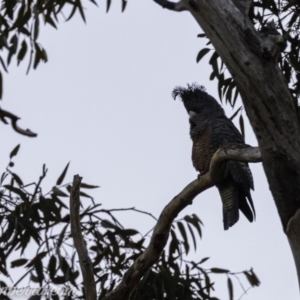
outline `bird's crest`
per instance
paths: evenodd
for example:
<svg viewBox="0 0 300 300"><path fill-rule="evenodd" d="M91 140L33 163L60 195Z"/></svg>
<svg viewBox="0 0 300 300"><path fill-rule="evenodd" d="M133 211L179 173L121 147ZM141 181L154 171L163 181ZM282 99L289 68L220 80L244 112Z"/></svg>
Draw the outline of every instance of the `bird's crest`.
<svg viewBox="0 0 300 300"><path fill-rule="evenodd" d="M191 111L198 113L201 111L204 106L209 107L217 113L223 115L224 115L224 110L219 104L216 99L215 99L207 93L205 87L196 83L187 84L187 88L178 86L173 89L172 95L175 100L179 95L188 113Z"/></svg>
<svg viewBox="0 0 300 300"><path fill-rule="evenodd" d="M172 93L172 98L173 96L174 100L179 96L183 101L198 94L206 93L206 91L205 87L196 83L191 83L193 84L187 84L187 88L178 86L175 87Z"/></svg>

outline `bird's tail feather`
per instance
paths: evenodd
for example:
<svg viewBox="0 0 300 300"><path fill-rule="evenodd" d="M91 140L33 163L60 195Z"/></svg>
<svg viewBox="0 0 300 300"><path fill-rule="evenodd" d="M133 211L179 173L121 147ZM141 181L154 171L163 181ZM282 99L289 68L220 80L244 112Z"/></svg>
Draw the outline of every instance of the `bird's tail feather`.
<svg viewBox="0 0 300 300"><path fill-rule="evenodd" d="M246 191L248 192L246 194L244 188L240 188L239 193L239 207L240 209L248 220L252 223L255 218L255 210L252 199L250 191ZM248 202L247 200L248 198ZM249 205L250 203L250 207Z"/></svg>
<svg viewBox="0 0 300 300"><path fill-rule="evenodd" d="M223 217L224 229L226 230L237 222L239 218L239 208L238 189L237 185L231 180L227 180L217 185L218 188L220 193L223 204Z"/></svg>

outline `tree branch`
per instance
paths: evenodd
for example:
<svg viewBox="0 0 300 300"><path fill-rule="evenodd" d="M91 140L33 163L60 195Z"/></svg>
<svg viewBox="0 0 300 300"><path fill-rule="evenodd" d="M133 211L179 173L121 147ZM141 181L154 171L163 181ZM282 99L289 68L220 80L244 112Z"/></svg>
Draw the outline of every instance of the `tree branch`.
<svg viewBox="0 0 300 300"><path fill-rule="evenodd" d="M215 184L221 179L219 175L223 175L219 173L220 168L219 167L220 163L228 159L246 162L250 162L254 163L257 162L261 162L261 155L260 151L258 147L251 147L247 145L243 144L236 144L234 145L229 145L218 149L215 153L211 160L210 165L210 176Z"/></svg>
<svg viewBox="0 0 300 300"><path fill-rule="evenodd" d="M78 254L82 273L83 276L86 300L96 300L97 298L96 287L94 277L93 266L90 258L88 255L86 247L85 242L82 235L81 228L79 212L80 201L79 196L80 190L80 186L82 178L78 175L74 175L72 188L70 196L70 211L71 229L71 233L74 241L74 245Z"/></svg>
<svg viewBox="0 0 300 300"><path fill-rule="evenodd" d="M167 242L172 223L179 213L188 205L192 204L193 199L202 192L215 184L212 174L217 174L221 163L227 160L238 160L248 162L260 162L261 160L260 152L258 147L253 147L241 148L241 146L236 145L234 146L227 146L223 149L219 149L214 155L211 161L210 168L210 172L205 174L199 179L194 180L189 184L165 206L159 218L152 235L150 243L143 253L139 256L130 268L125 273L122 280L118 286L103 299L108 300L127 300L138 283L141 278L145 273L159 258Z"/></svg>
<svg viewBox="0 0 300 300"><path fill-rule="evenodd" d="M233 0L234 3L241 11L243 13L246 15L248 15L249 11L251 6L252 0Z"/></svg>
<svg viewBox="0 0 300 300"><path fill-rule="evenodd" d="M178 12L187 10L187 9L183 2L181 1L176 2L172 2L167 0L153 0L159 5L163 7L161 8L166 8L170 10L177 11L179 11Z"/></svg>
<svg viewBox="0 0 300 300"><path fill-rule="evenodd" d="M20 118L13 114L7 111L5 111L0 108L0 119L3 123L8 124L7 120L4 118L10 118L11 120L11 125L14 130L19 133L23 135L25 135L29 137L36 137L37 135L37 134L28 129L23 129L17 125L17 122Z"/></svg>

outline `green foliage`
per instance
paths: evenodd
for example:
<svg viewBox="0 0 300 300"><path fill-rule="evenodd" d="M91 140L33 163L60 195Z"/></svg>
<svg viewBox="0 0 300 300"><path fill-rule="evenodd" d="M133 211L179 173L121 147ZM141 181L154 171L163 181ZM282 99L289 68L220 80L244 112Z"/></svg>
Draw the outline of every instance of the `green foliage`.
<svg viewBox="0 0 300 300"><path fill-rule="evenodd" d="M47 24L56 29L59 22L59 20L68 21L74 17L77 12L85 23L84 3L90 2L97 5L96 0L86 0L88 1L78 0L73 1L67 0L31 0L27 1L21 0L5 0L1 2L0 19L0 52L0 99L2 98L3 82L2 72L8 72L8 68L14 58L16 59L18 65L23 62L26 56L29 56L27 70L27 74L31 68L36 69L41 62L48 62L48 56L46 51L39 41L39 33L41 29L41 23ZM124 11L128 0L121 0L122 6L122 11ZM111 1L107 0L107 11L109 10Z"/></svg>
<svg viewBox="0 0 300 300"><path fill-rule="evenodd" d="M50 192L44 194L42 186L47 173L47 167L43 166L42 173L37 182L29 184L24 184L20 176L11 171L14 165L11 160L18 154L19 144L10 154L10 161L6 170L1 176L0 187L0 272L9 279L11 269L20 269L20 278L14 283L15 287L23 287L25 278L30 286L43 288L43 298L36 295L29 295L27 299L58 299L58 295L53 292L59 287L63 287L67 292L72 288L74 292L64 299L84 299L84 291L81 272L70 231L69 200L71 183L64 183L69 164L64 169ZM233 273L228 270L217 268L203 268L209 258L205 257L196 262L188 260L187 254L191 251L191 244L196 251L202 232L202 221L194 214L187 215L180 220L175 221L171 229L169 242L158 261L144 276L129 299L218 299L213 296L215 285L214 276L222 276L227 278L229 295L233 295L233 281L241 281L241 276L253 287L259 285L259 281L252 270L239 273ZM96 284L100 300L119 283L126 271L137 257L144 251L150 237L148 234L144 235L134 229L124 227L113 214L117 211L150 214L133 209L105 209L89 195L81 191L81 195L88 198L80 203L82 208L80 212L82 231L93 264ZM99 186L82 183L81 189L93 189ZM0 281L1 286L10 287L11 280ZM16 257L15 253L19 253L16 259L12 260L12 256Z"/></svg>

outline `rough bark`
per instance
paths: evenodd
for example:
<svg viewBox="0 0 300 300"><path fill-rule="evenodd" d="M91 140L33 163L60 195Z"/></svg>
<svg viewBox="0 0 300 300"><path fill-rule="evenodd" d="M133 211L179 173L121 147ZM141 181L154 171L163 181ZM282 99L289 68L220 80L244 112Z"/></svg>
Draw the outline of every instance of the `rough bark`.
<svg viewBox="0 0 300 300"><path fill-rule="evenodd" d="M192 204L193 199L203 191L211 187L217 183L220 163L229 159L250 162L261 162L261 156L259 148L244 148L244 144L241 149L231 147L221 148L217 150L212 159L210 165L210 172L193 181L189 184L165 206L158 220L153 232L150 243L144 252L136 260L130 268L126 271L120 284L110 293L103 300L127 300L141 278L152 266L159 258L167 242L171 226L174 220L180 212L188 205Z"/></svg>
<svg viewBox="0 0 300 300"><path fill-rule="evenodd" d="M80 186L82 178L78 175L74 175L72 188L70 196L70 212L71 228L71 232L73 239L75 248L79 257L79 260L84 282L85 294L86 300L96 300L97 298L96 287L94 277L93 265L87 251L86 246L81 230L80 218L79 211L80 201L79 196L80 190Z"/></svg>
<svg viewBox="0 0 300 300"><path fill-rule="evenodd" d="M177 5L191 13L212 43L233 77L240 93L251 124L257 138L262 157L263 166L284 230L288 237L295 261L300 285L300 216L298 212L300 208L300 137L299 124L294 105L281 71L276 62L276 58L280 53L280 47L275 40L269 37L262 37L256 30L253 25L247 17L246 13L237 7L232 0L182 0ZM165 0L154 0L161 5Z"/></svg>

